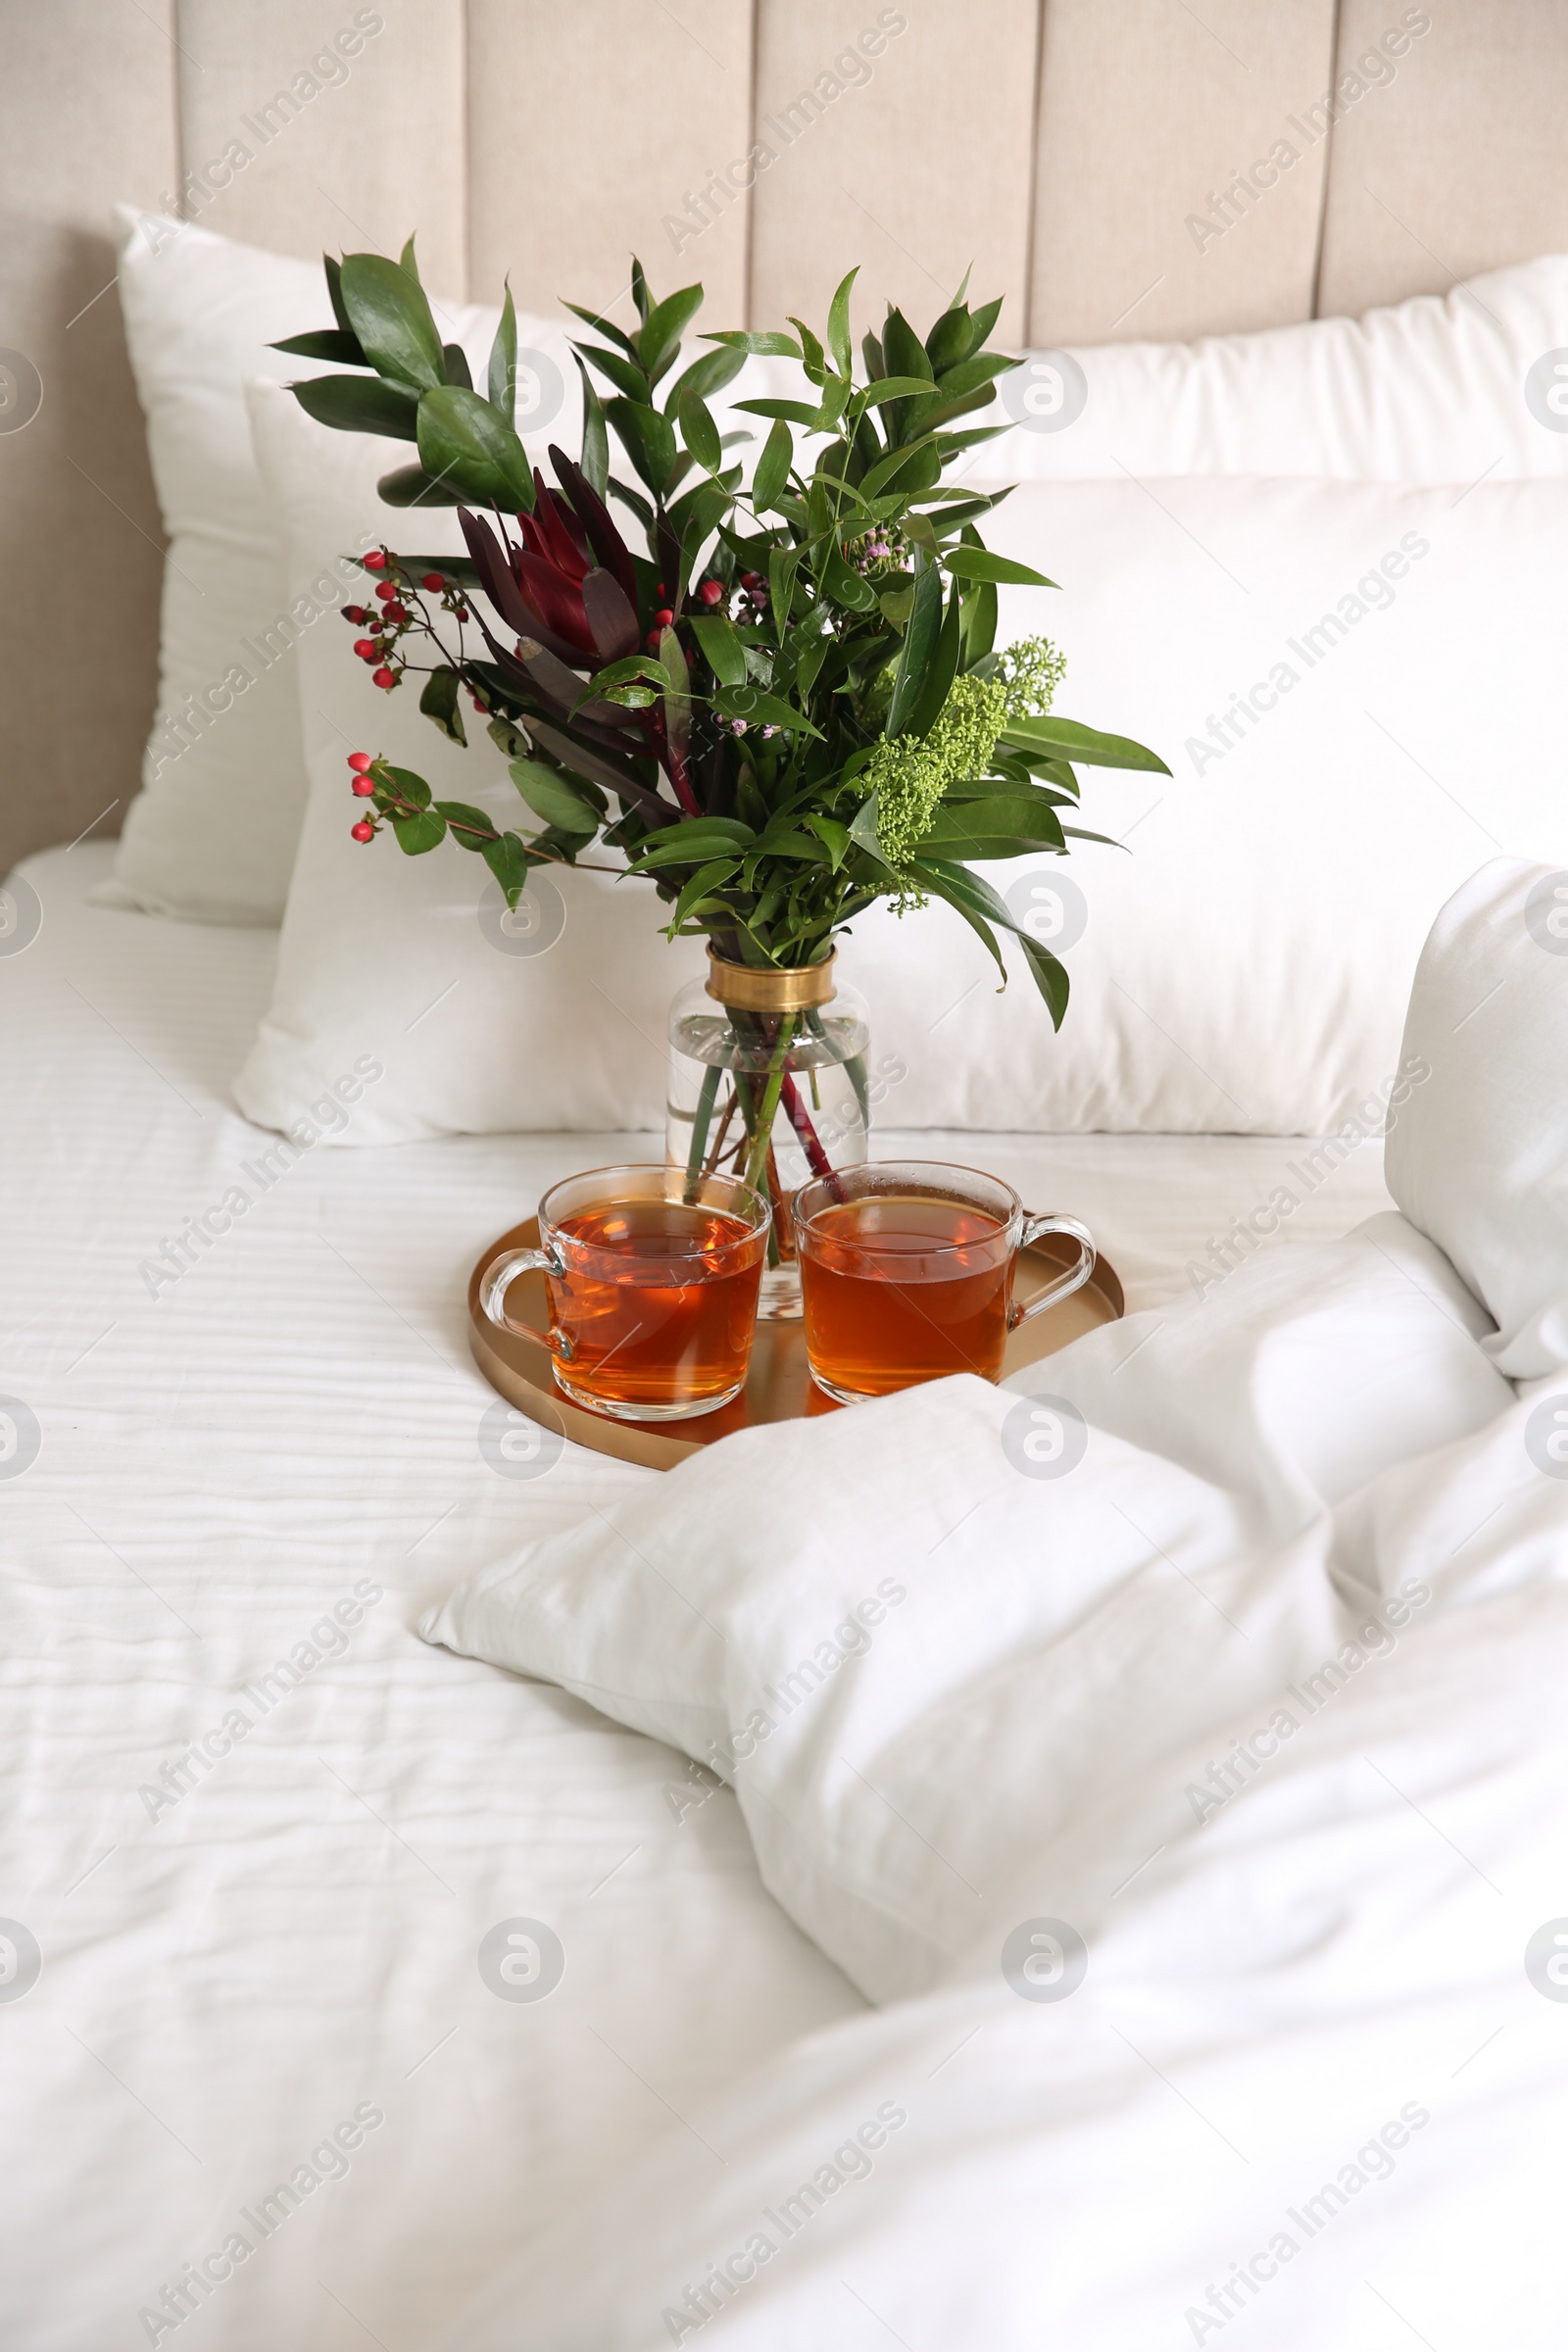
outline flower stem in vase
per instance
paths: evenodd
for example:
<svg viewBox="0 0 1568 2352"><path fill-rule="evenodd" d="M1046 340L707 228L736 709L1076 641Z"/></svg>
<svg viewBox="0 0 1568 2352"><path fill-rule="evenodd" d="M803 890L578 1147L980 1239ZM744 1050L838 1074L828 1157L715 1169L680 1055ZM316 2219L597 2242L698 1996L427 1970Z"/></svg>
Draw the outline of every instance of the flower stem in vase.
<svg viewBox="0 0 1568 2352"><path fill-rule="evenodd" d="M773 1045L760 1105L758 1112L745 1180L755 1188L760 1186L764 1172L772 1130L786 1077L785 1063L797 1017L790 1012L781 1018Z"/></svg>
<svg viewBox="0 0 1568 2352"><path fill-rule="evenodd" d="M690 1202L695 1197L695 1186L703 1167L704 1154L721 1073L717 1064L705 1068L698 1103L694 1115L693 1130L687 1168L687 1199Z"/></svg>

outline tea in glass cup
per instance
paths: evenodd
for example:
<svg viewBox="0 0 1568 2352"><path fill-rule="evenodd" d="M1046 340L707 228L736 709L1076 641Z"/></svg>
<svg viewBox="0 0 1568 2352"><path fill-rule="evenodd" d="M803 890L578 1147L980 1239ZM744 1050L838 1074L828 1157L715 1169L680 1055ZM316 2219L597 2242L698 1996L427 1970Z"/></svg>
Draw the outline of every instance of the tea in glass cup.
<svg viewBox="0 0 1568 2352"><path fill-rule="evenodd" d="M616 1166L574 1176L546 1193L539 1206L539 1247L506 1252L487 1271L480 1296L485 1314L503 1329L540 1341L552 1351L556 1384L571 1401L613 1418L642 1421L679 1420L714 1411L737 1396L746 1382L770 1222L768 1203L741 1180L726 1176L689 1177L684 1170L661 1166ZM548 1331L511 1320L506 1311L506 1293L519 1273L544 1272L552 1316Z"/></svg>
<svg viewBox="0 0 1568 2352"><path fill-rule="evenodd" d="M1012 1189L992 1176L957 1166L911 1161L868 1164L814 1180L795 1194L793 1208L810 1373L819 1389L843 1404L967 1371L1000 1382L1008 1333L1085 1285L1097 1256L1089 1230L1072 1217L1027 1211ZM1080 1245L1074 1265L1024 1306L1014 1305L1011 1289L1018 1250L1048 1233L1066 1233Z"/></svg>

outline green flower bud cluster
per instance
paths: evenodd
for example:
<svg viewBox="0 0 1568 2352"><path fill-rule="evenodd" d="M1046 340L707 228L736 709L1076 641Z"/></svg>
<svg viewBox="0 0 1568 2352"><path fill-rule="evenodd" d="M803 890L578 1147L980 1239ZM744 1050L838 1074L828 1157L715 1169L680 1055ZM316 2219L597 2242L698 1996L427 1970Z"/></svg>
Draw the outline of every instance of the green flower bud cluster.
<svg viewBox="0 0 1568 2352"><path fill-rule="evenodd" d="M864 772L865 783L877 793L877 834L880 853L896 871L905 872L950 787L978 780L989 772L1004 727L1020 717L1045 713L1065 667L1065 658L1044 638L1021 641L1000 657L989 679L973 673L956 678L942 710L924 739L901 736L881 741ZM909 890L901 894L896 911L925 904L921 894Z"/></svg>
<svg viewBox="0 0 1568 2352"><path fill-rule="evenodd" d="M993 675L1006 689L1008 721L1027 716L1042 716L1048 713L1066 666L1066 657L1046 638L1040 637L1019 641L999 655Z"/></svg>

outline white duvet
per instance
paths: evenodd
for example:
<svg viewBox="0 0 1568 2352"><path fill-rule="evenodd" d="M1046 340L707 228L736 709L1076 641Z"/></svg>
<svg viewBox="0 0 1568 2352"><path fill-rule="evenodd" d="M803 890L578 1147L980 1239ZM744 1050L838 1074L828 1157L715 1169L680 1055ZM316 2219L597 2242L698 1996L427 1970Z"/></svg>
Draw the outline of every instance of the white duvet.
<svg viewBox="0 0 1568 2352"><path fill-rule="evenodd" d="M767 1886L878 2009L800 2040L671 2127L667 2141L493 2280L448 2340L467 2352L617 2352L707 2338L736 2347L1143 2351L1215 2342L1295 2352L1560 2344L1564 2093L1568 2091L1568 960L1542 910L1561 877L1498 860L1444 911L1415 984L1405 1055L1431 1072L1396 1109L1390 1183L1407 1215L1377 1215L1343 1242L1259 1256L1193 1297L1091 1336L1036 1371L1028 1396L961 1379L817 1422L749 1434L474 1578L424 1622L428 1638L548 1680L710 1765L734 1787Z"/></svg>

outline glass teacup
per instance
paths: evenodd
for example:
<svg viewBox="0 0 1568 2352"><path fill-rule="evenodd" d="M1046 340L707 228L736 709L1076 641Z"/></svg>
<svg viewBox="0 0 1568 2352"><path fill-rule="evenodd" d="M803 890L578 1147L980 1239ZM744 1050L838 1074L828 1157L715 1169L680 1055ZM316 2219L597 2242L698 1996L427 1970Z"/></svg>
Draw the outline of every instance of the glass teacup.
<svg viewBox="0 0 1568 2352"><path fill-rule="evenodd" d="M486 1272L480 1298L486 1315L505 1330L542 1342L553 1353L556 1385L574 1402L614 1418L641 1421L680 1420L716 1410L739 1395L747 1376L770 1219L768 1203L738 1178L714 1175L695 1179L665 1166L625 1165L585 1172L550 1189L539 1204L540 1247L505 1252ZM548 1331L514 1321L506 1313L506 1292L518 1275L531 1269L544 1272L552 1316Z"/></svg>
<svg viewBox="0 0 1568 2352"><path fill-rule="evenodd" d="M1000 1382L1007 1334L1080 1289L1093 1273L1097 1252L1089 1230L1073 1217L1028 1211L1012 1189L992 1176L958 1166L910 1161L872 1163L814 1180L794 1195L793 1213L802 1284L806 1337L812 1379L827 1396L845 1404L966 1371ZM1012 1284L1018 1250L1052 1232L1067 1235L1079 1244L1075 1263L1024 1306L1012 1302Z"/></svg>

